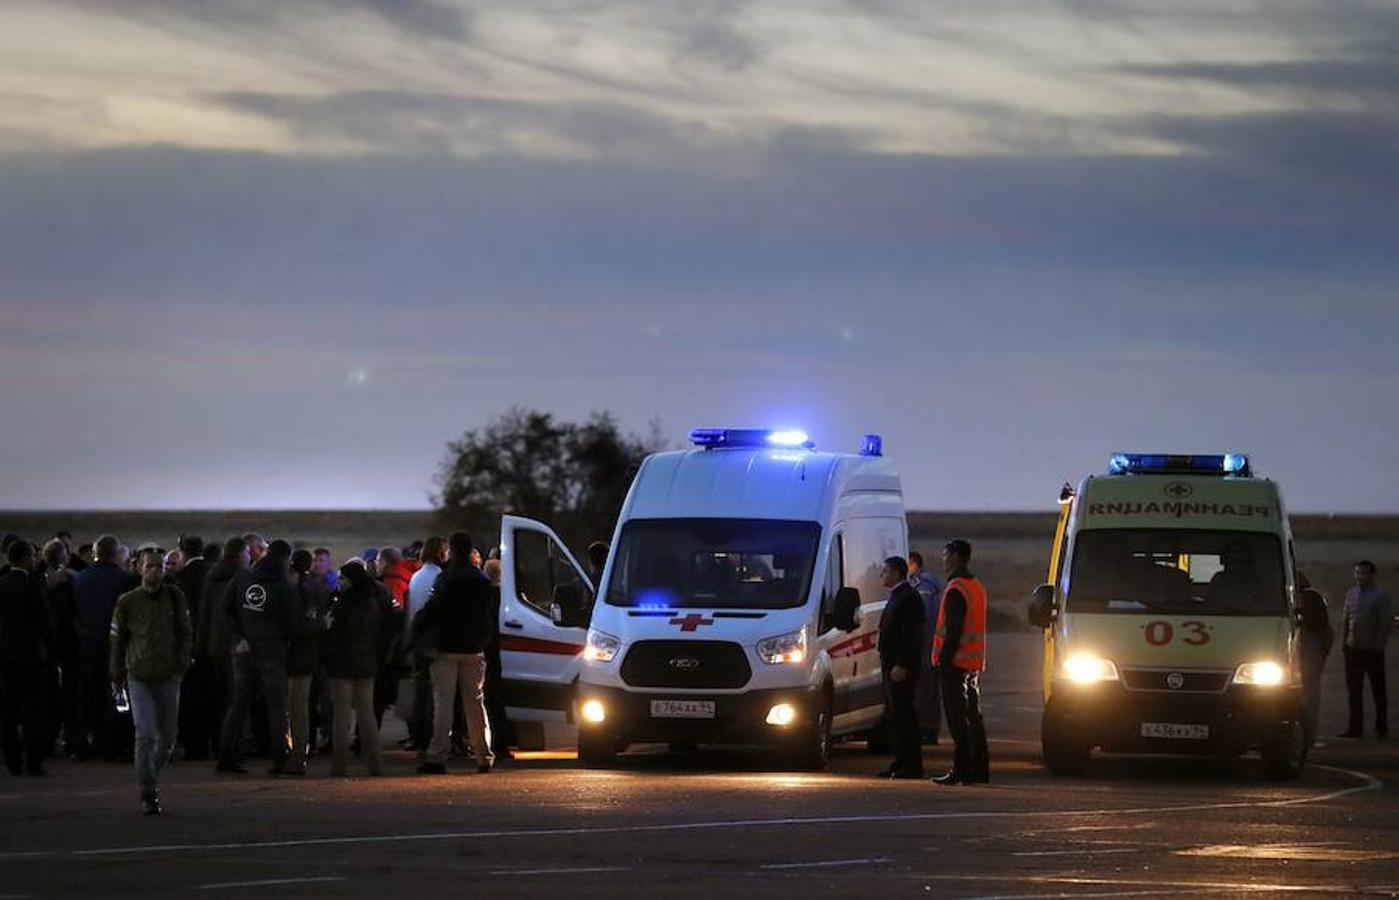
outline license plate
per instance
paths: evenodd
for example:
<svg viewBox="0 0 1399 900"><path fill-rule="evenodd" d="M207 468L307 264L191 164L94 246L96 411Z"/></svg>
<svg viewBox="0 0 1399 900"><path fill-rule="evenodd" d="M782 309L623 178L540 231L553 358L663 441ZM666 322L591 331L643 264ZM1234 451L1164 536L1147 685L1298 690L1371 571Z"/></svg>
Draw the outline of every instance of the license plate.
<svg viewBox="0 0 1399 900"><path fill-rule="evenodd" d="M1141 736L1148 738L1180 739L1189 740L1207 740L1209 736L1209 726L1201 724L1157 723L1146 722L1141 724Z"/></svg>
<svg viewBox="0 0 1399 900"><path fill-rule="evenodd" d="M681 700L653 700L650 704L651 716L657 718L710 719L715 718L716 710L715 701Z"/></svg>

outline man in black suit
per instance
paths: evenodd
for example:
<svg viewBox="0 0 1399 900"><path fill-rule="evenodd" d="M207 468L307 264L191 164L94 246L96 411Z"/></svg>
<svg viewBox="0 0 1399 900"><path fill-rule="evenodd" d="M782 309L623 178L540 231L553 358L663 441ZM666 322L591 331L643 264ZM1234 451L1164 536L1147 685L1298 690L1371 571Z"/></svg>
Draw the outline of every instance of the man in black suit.
<svg viewBox="0 0 1399 900"><path fill-rule="evenodd" d="M903 557L893 556L886 559L881 575L882 585L891 591L880 621L878 641L885 700L885 718L889 728L894 757L891 764L880 776L898 779L923 778L920 732L915 702L917 681L922 667L925 621L922 599L917 590L908 583L908 564Z"/></svg>

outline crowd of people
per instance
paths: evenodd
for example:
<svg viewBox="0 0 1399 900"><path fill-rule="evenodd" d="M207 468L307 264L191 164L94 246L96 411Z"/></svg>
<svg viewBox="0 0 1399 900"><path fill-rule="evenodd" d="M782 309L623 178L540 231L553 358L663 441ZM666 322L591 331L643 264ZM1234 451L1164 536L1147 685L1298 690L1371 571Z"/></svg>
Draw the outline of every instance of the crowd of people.
<svg viewBox="0 0 1399 900"><path fill-rule="evenodd" d="M133 551L112 534L75 548L70 534L60 532L41 548L16 535L5 535L0 575L0 729L6 766L12 775L45 776L45 760L58 752L76 760L133 760L144 813L160 814L159 772L170 759L213 760L218 773L246 776L250 759L265 758L274 777L302 777L312 755L330 754L332 775L344 776L355 753L371 776L383 774L379 729L390 705L407 721L409 735L403 746L419 753L422 774L443 774L452 755L470 757L479 773L487 773L512 740L499 695L498 619L500 560L494 550L486 560L465 532L427 538L405 547L371 548L337 566L328 547L302 547L250 533L213 544L187 534L170 550L148 543ZM401 695L400 681L413 686Z"/></svg>
<svg viewBox="0 0 1399 900"><path fill-rule="evenodd" d="M345 776L356 753L370 775L383 775L380 729L389 706L408 724L404 747L418 752L421 774L445 774L452 755L469 758L479 773L488 773L513 742L500 697L499 619L501 562L495 550L485 559L465 532L429 537L405 547L371 548L337 566L328 547L302 547L250 533L213 544L187 534L170 550L148 543L133 552L112 534L76 548L70 535L61 531L40 547L16 535L5 535L0 566L0 735L6 767L13 776L45 776L45 759L59 752L75 760L133 760L144 813L160 814L159 772L170 759L213 760L218 773L247 776L249 759L267 758L273 777L302 777L312 755L329 754L331 775ZM945 784L985 782L990 776L977 679L985 664L986 597L980 582L968 571L970 544L953 540L943 550L943 586L916 552L886 560L882 579L890 594L878 632L893 760L884 777L923 778L921 744L936 742L944 718L955 744L953 769L937 780ZM1392 627L1393 601L1375 582L1375 564L1363 560L1355 566L1355 585L1347 594L1340 633L1349 699L1348 739L1362 735L1362 692L1367 679L1374 695L1376 737L1388 735L1384 650ZM1318 733L1321 671L1334 638L1324 601L1298 573L1300 657L1309 734ZM608 547L589 547L590 569L600 572Z"/></svg>

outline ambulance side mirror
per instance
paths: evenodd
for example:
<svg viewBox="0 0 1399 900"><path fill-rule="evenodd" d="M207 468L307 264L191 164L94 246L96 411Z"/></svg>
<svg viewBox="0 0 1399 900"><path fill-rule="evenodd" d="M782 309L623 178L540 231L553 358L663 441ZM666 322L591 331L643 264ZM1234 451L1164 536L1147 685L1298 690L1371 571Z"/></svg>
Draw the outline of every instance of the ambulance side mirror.
<svg viewBox="0 0 1399 900"><path fill-rule="evenodd" d="M835 627L846 632L853 632L859 627L857 618L859 609L861 605L861 599L858 589L851 587L843 587L837 591L834 599L832 621Z"/></svg>
<svg viewBox="0 0 1399 900"><path fill-rule="evenodd" d="M1027 617L1031 625L1043 629L1047 629L1052 625L1054 613L1054 586L1050 584L1043 584L1034 590L1032 600L1027 611Z"/></svg>

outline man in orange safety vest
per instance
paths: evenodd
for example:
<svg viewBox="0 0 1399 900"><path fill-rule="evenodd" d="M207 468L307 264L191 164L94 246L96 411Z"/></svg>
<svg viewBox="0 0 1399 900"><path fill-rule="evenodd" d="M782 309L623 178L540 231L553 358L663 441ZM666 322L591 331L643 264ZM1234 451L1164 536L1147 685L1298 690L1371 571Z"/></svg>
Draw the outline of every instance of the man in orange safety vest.
<svg viewBox="0 0 1399 900"><path fill-rule="evenodd" d="M942 785L975 784L989 782L989 762L986 732L980 706L979 676L986 664L987 595L984 586L968 569L972 551L969 543L961 539L951 541L944 547L942 559L947 582L934 631L932 661L937 668L947 725L954 742L954 761L950 771L931 780Z"/></svg>

